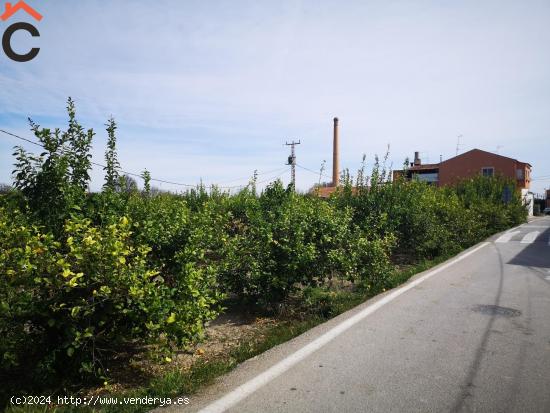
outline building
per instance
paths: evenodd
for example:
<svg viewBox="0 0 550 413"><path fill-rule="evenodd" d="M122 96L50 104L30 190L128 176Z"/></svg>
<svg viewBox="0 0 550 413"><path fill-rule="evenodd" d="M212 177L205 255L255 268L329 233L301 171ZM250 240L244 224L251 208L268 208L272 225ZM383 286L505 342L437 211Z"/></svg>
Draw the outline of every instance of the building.
<svg viewBox="0 0 550 413"><path fill-rule="evenodd" d="M549 189L547 190L546 191L546 208L550 208L550 189Z"/></svg>
<svg viewBox="0 0 550 413"><path fill-rule="evenodd" d="M478 149L474 149L438 163L422 164L419 152L415 152L414 160L407 169L393 171L393 179L404 176L408 179L416 179L437 186L453 185L464 179L471 178L477 175L490 176L501 176L514 179L531 214L534 202L533 194L529 192L531 180L531 164L514 159ZM339 165L339 120L335 116L333 128L333 151L332 182L327 185L315 188L315 193L319 196L325 198L330 196L340 186L339 177L340 172ZM352 193L356 193L357 188L352 188Z"/></svg>
<svg viewBox="0 0 550 413"><path fill-rule="evenodd" d="M339 178L340 173L339 164L339 121L336 116L333 120L333 154L332 177L332 181L330 186L317 187L316 194L320 197L324 198L328 198L340 185Z"/></svg>
<svg viewBox="0 0 550 413"><path fill-rule="evenodd" d="M433 185L440 186L453 185L464 179L470 178L477 175L490 176L501 176L510 178L515 180L519 189L528 190L530 186L531 178L531 164L514 159L478 149L474 149L436 164L422 164L419 153L415 152L414 162L412 162L409 168L405 170L397 170L393 172L393 179L406 175L406 179L417 179Z"/></svg>

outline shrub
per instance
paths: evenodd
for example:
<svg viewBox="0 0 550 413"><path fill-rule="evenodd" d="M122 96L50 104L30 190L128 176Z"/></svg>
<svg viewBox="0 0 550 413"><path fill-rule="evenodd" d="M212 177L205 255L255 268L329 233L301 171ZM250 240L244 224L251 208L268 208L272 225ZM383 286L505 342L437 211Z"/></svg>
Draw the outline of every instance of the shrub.
<svg viewBox="0 0 550 413"><path fill-rule="evenodd" d="M0 219L0 272L5 279L0 285L0 302L3 310L0 316L0 345L3 355L1 363L4 374L13 374L17 377L31 377L39 382L55 376L69 380L71 374L82 377L103 375L102 363L111 357L111 352L132 344L162 339L166 344L175 343L184 345L201 334L203 322L217 315L210 307L216 302L216 296L211 296L204 290L210 288L202 272L187 263L182 263L175 282L171 285L162 278L156 268L149 266L147 256L151 248L133 241L128 218L122 217L117 223L102 227L92 227L90 220L75 218L67 221L62 238L58 240L34 226L19 225L25 220L18 214L9 215L2 209Z"/></svg>
<svg viewBox="0 0 550 413"><path fill-rule="evenodd" d="M344 183L342 190L336 192L329 201L339 208L350 207L353 211L353 222L368 233L377 235L382 238L393 233L396 237L396 246L399 251L419 259L436 257L441 255L450 254L481 240L494 233L525 221L527 212L522 203L514 182L500 177L477 177L463 181L454 187L438 188L419 181L406 181L401 178L389 183L389 175L385 168L376 160L370 178L365 175L364 168L359 170L356 191L351 190L352 181L349 177ZM508 202L504 202L503 196L506 187L512 197Z"/></svg>
<svg viewBox="0 0 550 413"><path fill-rule="evenodd" d="M234 216L232 224L232 235L228 242L228 252L221 276L222 284L246 300L268 306L283 301L293 292L306 286L319 286L334 277L374 284L380 283L389 265L389 251L391 243L388 239L369 240L362 231L352 223L352 210L345 208L339 209L319 198L297 195L290 187L285 190L280 182L274 182L258 198L246 192L235 197Z"/></svg>

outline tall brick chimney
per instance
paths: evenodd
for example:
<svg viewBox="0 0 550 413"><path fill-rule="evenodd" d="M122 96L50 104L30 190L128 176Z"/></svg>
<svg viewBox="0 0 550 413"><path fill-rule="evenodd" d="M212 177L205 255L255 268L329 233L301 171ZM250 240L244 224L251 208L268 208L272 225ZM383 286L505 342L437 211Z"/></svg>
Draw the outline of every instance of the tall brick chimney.
<svg viewBox="0 0 550 413"><path fill-rule="evenodd" d="M332 186L336 187L339 186L339 136L338 123L338 119L336 116L334 119L334 124L333 135L334 133L333 142L333 167L332 182Z"/></svg>
<svg viewBox="0 0 550 413"><path fill-rule="evenodd" d="M421 164L421 160L419 156L419 152L415 152L414 161L414 166L420 166Z"/></svg>

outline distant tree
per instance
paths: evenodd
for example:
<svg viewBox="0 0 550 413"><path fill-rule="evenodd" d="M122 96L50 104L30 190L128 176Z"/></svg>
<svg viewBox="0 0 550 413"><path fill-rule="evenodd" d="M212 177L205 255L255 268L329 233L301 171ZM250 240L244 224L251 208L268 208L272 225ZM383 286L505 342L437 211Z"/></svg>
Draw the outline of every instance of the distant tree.
<svg viewBox="0 0 550 413"><path fill-rule="evenodd" d="M12 186L8 184L2 183L0 183L0 194L5 194L11 191L12 190Z"/></svg>
<svg viewBox="0 0 550 413"><path fill-rule="evenodd" d="M123 175L118 178L116 183L115 190L116 192L129 194L130 193L137 192L138 190L138 186L136 180L132 177L128 175Z"/></svg>
<svg viewBox="0 0 550 413"><path fill-rule="evenodd" d="M162 194L169 193L169 191L164 190L154 186L152 186L150 190L150 194L153 196Z"/></svg>

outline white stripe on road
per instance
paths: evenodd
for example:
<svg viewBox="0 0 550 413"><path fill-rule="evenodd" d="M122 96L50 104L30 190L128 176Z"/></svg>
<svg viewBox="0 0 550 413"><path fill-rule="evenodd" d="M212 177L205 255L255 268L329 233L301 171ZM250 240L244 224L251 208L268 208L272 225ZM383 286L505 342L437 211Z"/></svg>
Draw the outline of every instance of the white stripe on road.
<svg viewBox="0 0 550 413"><path fill-rule="evenodd" d="M525 235L521 241L521 243L525 244L526 243L533 243L540 233L540 231L532 231Z"/></svg>
<svg viewBox="0 0 550 413"><path fill-rule="evenodd" d="M466 258L490 243L484 242L467 252L451 260L439 267L391 292L365 308L356 314L338 324L316 339L279 362L257 376L246 382L221 398L202 409L198 413L221 413L232 407L271 381L279 376L304 359L327 344L328 343L377 310L436 274L448 268L454 264Z"/></svg>
<svg viewBox="0 0 550 413"><path fill-rule="evenodd" d="M540 228L549 229L550 227L550 226L534 225L522 225L521 228L526 229L536 228Z"/></svg>
<svg viewBox="0 0 550 413"><path fill-rule="evenodd" d="M516 231L507 232L499 237L495 242L498 243L505 243L510 241L513 236L520 233L521 231L518 230Z"/></svg>

